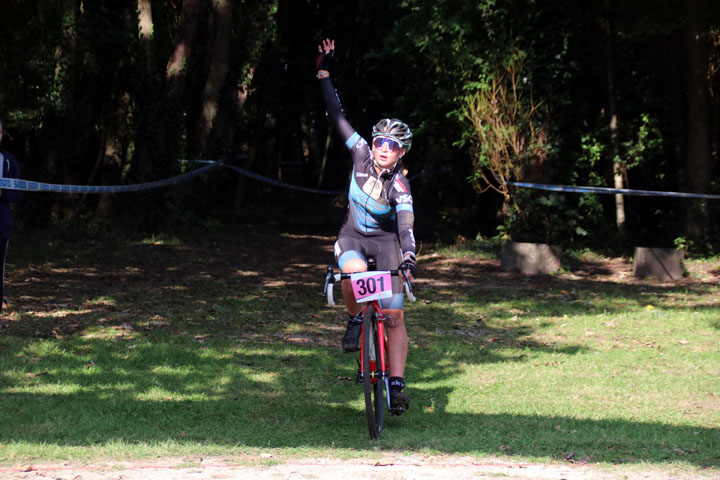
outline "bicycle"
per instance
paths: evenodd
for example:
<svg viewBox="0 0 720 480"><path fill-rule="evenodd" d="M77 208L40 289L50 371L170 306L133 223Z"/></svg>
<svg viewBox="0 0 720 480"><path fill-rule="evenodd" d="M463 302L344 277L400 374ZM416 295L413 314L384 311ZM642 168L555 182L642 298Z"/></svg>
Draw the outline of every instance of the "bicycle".
<svg viewBox="0 0 720 480"><path fill-rule="evenodd" d="M405 293L409 300L414 302L415 298L412 292L412 286L404 270L375 271L373 259L368 260L368 272L352 273L334 273L332 265L327 267L323 292L327 299L329 305L334 306L333 284L349 278L351 282L357 303L366 303L363 310L362 336L358 377L357 382L362 382L364 387L365 409L370 438L379 438L383 430L384 414L385 406L391 414L398 415L404 412L403 407L394 408L390 406L389 387L389 367L387 359L388 344L385 335L385 321L389 319L383 312L378 300L392 296L391 276L403 275L404 280Z"/></svg>

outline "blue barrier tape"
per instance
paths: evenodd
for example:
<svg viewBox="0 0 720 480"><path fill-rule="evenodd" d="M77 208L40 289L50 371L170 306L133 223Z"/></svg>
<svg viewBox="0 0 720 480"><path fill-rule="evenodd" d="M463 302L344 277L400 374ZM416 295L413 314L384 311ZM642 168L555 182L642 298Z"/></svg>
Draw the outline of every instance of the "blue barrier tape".
<svg viewBox="0 0 720 480"><path fill-rule="evenodd" d="M0 189L64 193L70 193L81 194L88 193L92 194L111 193L134 192L166 186L182 182L216 168L219 164L212 164L178 176L162 180L139 184L127 185L105 186L92 186L72 185L52 184L12 178L0 178Z"/></svg>
<svg viewBox="0 0 720 480"><path fill-rule="evenodd" d="M571 186L544 184L514 182L505 182L506 185L535 189L564 192L579 193L610 194L617 194L641 196L675 197L686 198L715 199L720 199L720 195L702 194L675 192L669 192L645 190L620 189L601 187L577 186Z"/></svg>
<svg viewBox="0 0 720 480"><path fill-rule="evenodd" d="M222 165L251 178L271 184L282 187L311 193L335 195L345 193L342 191L331 191L315 189L293 185L280 181L268 178L242 168L230 165L224 164Z"/></svg>
<svg viewBox="0 0 720 480"><path fill-rule="evenodd" d="M198 163L211 164L216 165L222 163L222 161L220 160L200 160L182 159L177 160L182 163Z"/></svg>
<svg viewBox="0 0 720 480"><path fill-rule="evenodd" d="M181 160L181 162L203 163L208 165L175 177L162 180L140 184L107 186L87 186L44 183L12 178L0 178L0 189L44 192L88 194L135 192L167 186L185 181L204 173L219 166L229 168L241 174L260 181L285 188L311 193L333 195L343 194L345 191L329 190L323 190L299 186L272 179L233 165L229 165L217 160ZM435 171L428 172L424 171L411 177L410 181L428 173L433 173L437 171L443 171L447 169L440 169Z"/></svg>

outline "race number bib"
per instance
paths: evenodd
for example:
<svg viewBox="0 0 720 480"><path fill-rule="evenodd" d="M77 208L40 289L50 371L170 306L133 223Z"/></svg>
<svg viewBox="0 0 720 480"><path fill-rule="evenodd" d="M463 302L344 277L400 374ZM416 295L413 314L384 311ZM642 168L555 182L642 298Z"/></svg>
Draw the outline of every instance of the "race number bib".
<svg viewBox="0 0 720 480"><path fill-rule="evenodd" d="M363 191L368 195L375 200L379 199L382 192L382 186L383 188L382 182L378 179L373 179L372 184L370 178L363 186Z"/></svg>
<svg viewBox="0 0 720 480"><path fill-rule="evenodd" d="M390 272L384 271L372 271L353 274L351 279L351 283L356 301L359 302L367 302L393 296Z"/></svg>

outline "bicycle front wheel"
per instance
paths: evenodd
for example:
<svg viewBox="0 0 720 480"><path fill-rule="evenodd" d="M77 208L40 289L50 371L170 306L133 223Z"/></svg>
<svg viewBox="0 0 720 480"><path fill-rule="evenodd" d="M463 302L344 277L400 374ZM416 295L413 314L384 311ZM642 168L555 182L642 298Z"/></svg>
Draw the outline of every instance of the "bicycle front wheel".
<svg viewBox="0 0 720 480"><path fill-rule="evenodd" d="M366 417L371 438L378 438L382 435L385 403L384 397L385 385L382 375L379 354L379 342L383 340L378 338L376 315L374 307L368 307L363 319L362 351L363 383L364 389Z"/></svg>

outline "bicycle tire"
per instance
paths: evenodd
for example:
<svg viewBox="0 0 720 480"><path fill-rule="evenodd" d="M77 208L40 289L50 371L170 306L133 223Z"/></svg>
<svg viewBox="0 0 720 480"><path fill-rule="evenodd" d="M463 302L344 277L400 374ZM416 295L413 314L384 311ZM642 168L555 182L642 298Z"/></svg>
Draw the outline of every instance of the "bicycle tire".
<svg viewBox="0 0 720 480"><path fill-rule="evenodd" d="M378 381L372 382L373 377L371 369L371 360L374 352L380 353L379 344L379 339L377 333L377 323L375 317L375 309L372 307L368 307L363 319L363 336L362 334L363 350L362 360L363 366L363 381L365 401L365 410L368 427L371 438L378 438L382 435L385 403L384 397L385 383L383 379L375 377ZM376 370L380 370L380 362L376 361Z"/></svg>

